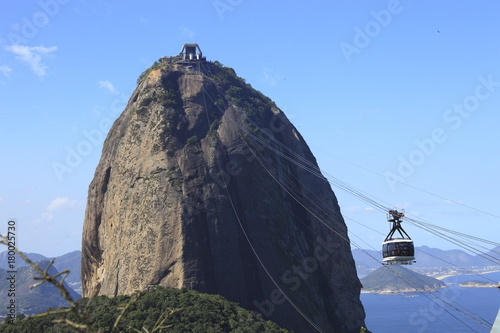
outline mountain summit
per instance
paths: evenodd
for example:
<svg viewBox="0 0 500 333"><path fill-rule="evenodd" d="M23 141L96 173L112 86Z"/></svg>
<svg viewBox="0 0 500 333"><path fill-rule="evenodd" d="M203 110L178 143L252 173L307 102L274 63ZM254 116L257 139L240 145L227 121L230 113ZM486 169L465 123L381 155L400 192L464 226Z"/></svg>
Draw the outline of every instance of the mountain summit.
<svg viewBox="0 0 500 333"><path fill-rule="evenodd" d="M326 332L358 332L363 325L365 315L359 296L361 287L350 250L346 228L336 198L327 181L321 174L314 157L300 134L271 100L247 84L230 68L205 60L197 44L186 44L179 56L162 58L142 74L126 108L113 125L104 143L101 159L89 188L82 243L82 280L83 296L129 294L152 285L192 289L207 293L219 294L249 309L257 311L286 328L301 332L317 332L315 326Z"/></svg>

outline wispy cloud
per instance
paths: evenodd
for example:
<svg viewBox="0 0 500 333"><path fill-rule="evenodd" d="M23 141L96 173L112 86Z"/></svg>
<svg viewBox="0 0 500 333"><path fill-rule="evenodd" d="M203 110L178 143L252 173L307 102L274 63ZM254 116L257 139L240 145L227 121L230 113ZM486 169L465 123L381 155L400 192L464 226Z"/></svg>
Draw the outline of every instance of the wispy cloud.
<svg viewBox="0 0 500 333"><path fill-rule="evenodd" d="M13 45L4 47L4 49L16 55L16 59L17 59L29 65L30 69L38 76L42 77L45 76L47 67L42 62L42 57L49 56L53 52L57 50L57 46L49 47L38 46L32 47L27 46L23 45Z"/></svg>
<svg viewBox="0 0 500 333"><path fill-rule="evenodd" d="M180 27L179 28L179 38L182 40L195 38L193 37L196 35L195 31L187 27L183 26L182 26Z"/></svg>
<svg viewBox="0 0 500 333"><path fill-rule="evenodd" d="M141 16L138 18L138 22L145 26L149 26L150 22L145 17Z"/></svg>
<svg viewBox="0 0 500 333"><path fill-rule="evenodd" d="M103 88L107 90L111 93L114 94L118 94L118 92L114 86L111 82L106 80L101 80L103 81L99 81L99 87Z"/></svg>
<svg viewBox="0 0 500 333"><path fill-rule="evenodd" d="M375 108L375 109L364 110L359 112L359 116L363 118L369 117L380 113L380 109L379 108Z"/></svg>
<svg viewBox="0 0 500 333"><path fill-rule="evenodd" d="M107 110L104 107L96 105L95 104L92 108L92 113L98 116L100 116ZM76 131L75 132L76 134Z"/></svg>
<svg viewBox="0 0 500 333"><path fill-rule="evenodd" d="M58 197L53 200L50 203L46 208L45 212L42 214L42 218L47 221L51 221L54 217L55 212L62 210L67 209L71 210L78 209L84 206L84 202L76 200L72 200L67 197Z"/></svg>
<svg viewBox="0 0 500 333"><path fill-rule="evenodd" d="M414 204L413 204L409 202L399 202L401 203L396 203L393 205L393 209L400 210L398 211L405 210L409 210L414 209Z"/></svg>
<svg viewBox="0 0 500 333"><path fill-rule="evenodd" d="M3 65L1 66L0 67L0 74L1 72L4 76L8 77L12 71L12 69L10 67Z"/></svg>
<svg viewBox="0 0 500 333"><path fill-rule="evenodd" d="M355 206L351 206L346 208L343 210L346 212L352 213L357 212L370 212L376 210L372 207Z"/></svg>
<svg viewBox="0 0 500 333"><path fill-rule="evenodd" d="M266 67L264 67L261 72L261 82L265 83L271 86L276 86L281 79L280 75L274 71Z"/></svg>

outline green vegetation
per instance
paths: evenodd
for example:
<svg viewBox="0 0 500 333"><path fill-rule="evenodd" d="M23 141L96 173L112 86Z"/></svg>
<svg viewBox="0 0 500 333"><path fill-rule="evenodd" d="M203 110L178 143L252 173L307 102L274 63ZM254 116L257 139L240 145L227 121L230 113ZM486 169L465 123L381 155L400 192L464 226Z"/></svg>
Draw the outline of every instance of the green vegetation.
<svg viewBox="0 0 500 333"><path fill-rule="evenodd" d="M169 64L165 62L157 61L155 61L153 65L142 73L141 74L137 80L137 84L139 84L154 70L164 68L169 66Z"/></svg>
<svg viewBox="0 0 500 333"><path fill-rule="evenodd" d="M180 97L178 94L178 90L172 89L168 89L163 92L156 92L155 95L156 100L165 107L170 108L174 108L178 106L179 104Z"/></svg>
<svg viewBox="0 0 500 333"><path fill-rule="evenodd" d="M273 114L264 111L277 108L274 102L260 92L252 88L250 84L247 84L243 78L238 77L232 68L225 67L216 60L204 69L204 75L215 83L218 87L211 92L215 99L214 104L222 108L229 102L238 107L246 113L249 118L259 126L267 125L270 120L269 118ZM156 100L164 106L168 108L175 108L180 106L180 98L177 87L171 85L171 83L176 81L171 78L163 78L164 83L169 82L169 86L164 86L165 92L154 91L150 97ZM138 85L145 80L145 79L153 70L172 67L173 65L165 61L156 61L152 66L143 72L138 79ZM212 110L207 110L212 118L217 118L218 110L214 109ZM152 100L145 100L141 105L147 105ZM224 92L223 99L219 94L220 91ZM177 74L170 73L174 76Z"/></svg>
<svg viewBox="0 0 500 333"><path fill-rule="evenodd" d="M154 175L161 173L165 171L167 171L167 169L159 167L158 167L153 171L152 170L151 174Z"/></svg>
<svg viewBox="0 0 500 333"><path fill-rule="evenodd" d="M199 139L196 135L194 136L193 136L187 139L185 146L185 147L190 146L195 146L199 145Z"/></svg>
<svg viewBox="0 0 500 333"><path fill-rule="evenodd" d="M217 119L215 120L210 124L209 129L209 134L212 134L217 131L218 128L221 122L220 119Z"/></svg>
<svg viewBox="0 0 500 333"><path fill-rule="evenodd" d="M176 179L169 180L169 181L175 189L176 188L179 192L181 190L180 186L183 184L184 180L179 178L174 178Z"/></svg>
<svg viewBox="0 0 500 333"><path fill-rule="evenodd" d="M270 332L289 332L272 322L263 320L261 316L244 309L218 295L210 295L184 289L174 289L155 286L148 291L138 293L134 296L120 296L112 298L101 296L91 299L82 299L78 302L78 306L87 308L90 319L98 330L104 333L113 331L113 325L121 311L123 314L114 332L230 332L238 333ZM0 332L76 332L74 329L60 327L53 321L64 317L78 324L79 318L72 313L59 313L33 317L18 321L14 325L4 324L0 325ZM126 311L122 311L125 307Z"/></svg>
<svg viewBox="0 0 500 333"><path fill-rule="evenodd" d="M459 284L460 287L497 287L497 284L492 283L488 281L482 280L472 280L470 281L466 281Z"/></svg>
<svg viewBox="0 0 500 333"><path fill-rule="evenodd" d="M179 170L178 166L177 168L174 168L170 170L166 173L166 177L169 177L173 175L179 171Z"/></svg>
<svg viewBox="0 0 500 333"><path fill-rule="evenodd" d="M265 115L273 114L264 112L267 109L277 108L274 102L260 92L251 87L251 85L246 83L244 79L237 76L233 68L225 67L216 60L214 63L215 66L207 67L206 75L213 80L216 85L220 88L220 91L224 91L226 100L243 109L253 121L262 120L268 123L269 119L265 119ZM223 103L220 99L216 99L216 105L222 105Z"/></svg>
<svg viewBox="0 0 500 333"><path fill-rule="evenodd" d="M62 280L71 272L65 270L59 273L54 270L50 273L54 260L50 261L43 269L14 247L14 251L40 275L35 277L37 282L33 287L38 288L45 285L55 286L69 304L69 308L52 308L43 313L27 317L23 314L18 314L14 323L8 321L0 325L0 333L6 332L55 333L86 332L98 333L115 332L142 332L146 333L161 332L197 332L201 333L210 332L227 332L242 333L263 332L267 333L280 332L289 332L270 321L265 321L262 317L242 308L218 295L210 295L184 289L176 289L153 286L142 292L137 292L130 296L123 295L112 298L102 296L90 298L81 298L76 303ZM7 238L0 235L0 244L8 245Z"/></svg>

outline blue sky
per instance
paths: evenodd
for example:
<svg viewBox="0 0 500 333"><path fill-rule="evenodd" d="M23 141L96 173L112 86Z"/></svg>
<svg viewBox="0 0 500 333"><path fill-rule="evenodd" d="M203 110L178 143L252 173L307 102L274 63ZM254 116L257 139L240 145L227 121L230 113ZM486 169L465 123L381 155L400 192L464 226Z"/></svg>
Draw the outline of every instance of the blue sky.
<svg viewBox="0 0 500 333"><path fill-rule="evenodd" d="M233 69L251 85L273 99L304 136L323 170L349 184L430 223L493 240L499 231L500 140L497 127L500 122L500 49L498 45L500 4L494 1L355 1L255 1L241 0L175 1L144 1L25 0L0 2L0 229L5 234L8 218L17 218L20 249L52 256L79 249L88 187L99 159L103 140L109 126L123 109L141 73L160 57L177 54L184 42L197 42L209 60L217 60ZM334 187L354 241L366 248L379 248L388 227L384 214ZM407 224L406 230L418 245L449 249L455 246ZM462 203L496 216L484 214L444 199Z"/></svg>

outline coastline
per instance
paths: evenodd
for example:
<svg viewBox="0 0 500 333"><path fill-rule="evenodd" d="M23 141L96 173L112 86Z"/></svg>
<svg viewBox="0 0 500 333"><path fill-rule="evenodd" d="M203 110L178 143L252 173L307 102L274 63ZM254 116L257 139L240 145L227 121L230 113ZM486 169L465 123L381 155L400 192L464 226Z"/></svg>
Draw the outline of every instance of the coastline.
<svg viewBox="0 0 500 333"><path fill-rule="evenodd" d="M473 275L469 273L455 273L457 274L453 274L441 275L443 276L436 277L436 279L441 280L442 280L449 277L464 275ZM489 270L491 271L480 272L475 274L480 275L486 274L500 272L500 270Z"/></svg>
<svg viewBox="0 0 500 333"><path fill-rule="evenodd" d="M498 286L494 284L463 284L463 283L458 285L459 287L468 288L498 288Z"/></svg>
<svg viewBox="0 0 500 333"><path fill-rule="evenodd" d="M441 288L429 288L422 290L413 289L395 290L361 290L361 294L371 294L390 295L398 295L410 293L423 292L435 292L439 290L439 289L448 288L445 286Z"/></svg>

